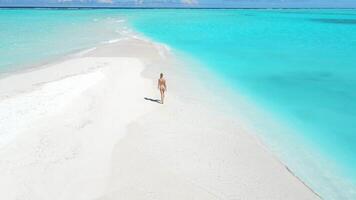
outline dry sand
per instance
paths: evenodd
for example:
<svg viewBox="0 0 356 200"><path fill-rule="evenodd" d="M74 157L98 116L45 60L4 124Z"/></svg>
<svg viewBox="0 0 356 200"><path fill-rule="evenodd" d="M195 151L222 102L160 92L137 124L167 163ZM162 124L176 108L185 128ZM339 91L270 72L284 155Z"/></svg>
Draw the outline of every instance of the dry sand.
<svg viewBox="0 0 356 200"><path fill-rule="evenodd" d="M192 77L192 73L170 54L166 47L133 37L115 43L103 45L68 59L37 69L16 74L0 79L0 178L0 199L9 200L73 200L160 199L164 200L185 199L269 199L274 200L281 199L318 199L319 197L308 188L266 149L242 121L236 115L226 114L229 106L222 103L223 95L213 95L209 86ZM152 100L159 98L156 82L160 71L167 75L168 87L166 104L162 105ZM206 76L203 71L199 71L200 76Z"/></svg>

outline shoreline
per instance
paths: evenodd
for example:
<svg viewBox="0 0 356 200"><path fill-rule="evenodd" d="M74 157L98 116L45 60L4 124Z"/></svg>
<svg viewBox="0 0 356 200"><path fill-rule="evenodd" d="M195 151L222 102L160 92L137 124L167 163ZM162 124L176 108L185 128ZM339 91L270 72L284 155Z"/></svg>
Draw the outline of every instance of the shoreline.
<svg viewBox="0 0 356 200"><path fill-rule="evenodd" d="M112 133L106 136L107 152L97 155L93 161L85 151L93 153L105 147L95 143L98 136L94 131L86 130L92 138L82 152L76 149L86 136L75 136L78 144L74 144L68 159L62 158L61 165L67 165L66 171L61 173L66 177L73 172L73 167L85 166L96 163L89 171L81 173L82 179L87 175L99 170L102 176L94 175L93 178L100 180L84 184L86 189L101 188L83 196L83 190L77 185L65 192L50 186L48 196L61 193L62 199L114 199L118 197L134 198L155 196L164 199L169 198L163 189L175 194L178 200L182 195L186 198L231 199L232 197L247 198L259 197L281 199L317 199L318 195L312 190L269 151L265 150L244 125L227 117L221 116L221 112L211 108L212 103L219 105L220 98L204 100L204 97L210 97L209 91L187 71L185 67L179 68L182 64L172 59L173 55L162 55L153 42L133 38L119 42L99 45L94 50L79 56L77 70L67 66L77 66L73 63L69 65L75 58L65 60L34 69L28 72L17 73L0 79L1 84L6 78L9 83L26 76L31 78L28 74L40 74L41 80L32 79L36 84L23 83L17 87L8 89L0 88L1 93L0 104L4 99L4 92L8 91L8 98L17 98L21 89L25 93L38 90L38 86L43 87L52 83L56 83L83 75L93 75L96 79L89 78L90 82L94 80L93 87L84 85L74 99L87 105L87 108L79 103L68 102L64 113L62 109L42 118L53 126L40 125L34 128L38 131L23 131L27 134L19 134L20 139L15 146L5 148L13 154L27 158L25 151L36 149L33 145L52 137L61 140L56 144L66 150L66 141L62 139L59 133L54 134L54 127L62 129L63 122L70 124L80 119L82 128L94 126L97 132L102 132L101 128ZM4 162L0 162L0 173L12 179L21 174L33 171L37 175L27 176L29 183L40 176L42 180L52 183L50 173L43 175L35 169L27 168L26 164L18 169L10 167L20 162L16 158L9 163L16 163L4 167ZM155 78L160 70L169 77L167 103L163 105L145 101L144 97L157 98L159 94L155 90ZM128 66L138 66L142 63L141 72L139 67L130 76L141 83L132 90L128 90L124 87L134 87L114 77L128 70ZM46 155L43 149L38 159L42 170L54 172L57 164L49 164L53 155ZM105 120L111 121L111 125L121 121L119 128L121 133L119 139L113 135L114 128L104 128ZM110 107L99 94L112 98L110 105L122 109L129 109L122 113L109 111ZM93 112L88 107L102 113L111 113L109 117L104 115L94 120L89 120ZM191 93L180 86L189 82L192 90L199 91L204 95ZM109 67L85 66L93 62L108 63ZM27 191L23 189L23 193L36 189L43 190L44 185L35 184ZM123 92L123 98L119 95L111 96L115 89ZM255 166L256 162L270 166L256 171L260 166ZM28 147L21 151L15 148L19 143ZM239 163L244 167L249 166L254 169L233 168ZM268 162L259 161L250 157L250 153ZM136 113L130 120L125 119L132 110ZM1 146L0 155L8 155ZM133 167L147 163L147 168ZM104 89L110 87L106 94L97 89ZM126 95L131 96L134 103L126 99ZM88 98L92 98L94 107L88 102ZM212 129L203 126L211 122ZM131 188L141 186L141 192ZM69 142L74 138L65 134ZM265 184L265 180L271 180L270 186ZM103 83L115 81L117 85ZM241 191L235 188L231 186L241 186ZM276 173L271 177L265 172ZM73 115L68 119L59 117ZM12 175L6 173L7 169L12 171ZM192 115L185 110L191 108ZM224 160L219 159L220 156L227 156ZM250 178L255 179L256 183L249 181ZM125 52L117 51L125 47ZM183 164L191 164L188 169ZM57 74L59 69L66 71ZM138 157L130 158L131 153ZM0 185L7 183L5 178ZM119 120L111 118L117 115ZM32 198L36 199L36 194L32 194ZM72 79L73 84L79 80ZM8 197L17 193L13 191ZM75 109L80 112L74 115ZM154 170L157 166L161 171ZM64 88L64 94L69 89ZM67 185L64 180L60 183ZM140 110L136 106L143 106ZM245 142L238 141L245 138ZM53 152L60 151L60 147ZM244 153L242 149L250 151ZM101 156L107 157L103 161ZM155 182L156 178L162 182ZM150 173L156 174L153 178ZM277 180L278 175L283 176ZM117 69L118 65L123 65Z"/></svg>
<svg viewBox="0 0 356 200"><path fill-rule="evenodd" d="M250 102L246 102L247 99L241 99L242 96L233 93L230 88L226 89L226 85L226 83L218 80L214 75L211 70L202 68L203 64L197 62L192 58L188 58L179 63L177 67L184 68L181 70L186 72L192 70L192 68L181 66L183 65L190 64L194 67L192 75L184 80L180 76L179 78L181 82L189 82L195 85L199 85L197 89L200 91L204 89L200 86L206 87L206 80L209 80L213 83L207 87L213 91L205 91L210 95L215 92L217 92L219 87L225 88L221 91L214 94L223 96L216 101L209 102L209 109L212 109L216 111L221 111L226 112L225 108L222 109L217 106L213 105L219 101L225 101L221 99L228 97L230 97L239 99L239 102L247 105L248 109L252 108L254 106ZM249 134L257 143L257 145L261 145L267 152L271 156L278 162L285 167L286 170L299 181L318 198L322 200L322 197L288 167L288 165L283 162L275 152L273 152L269 146L265 144L260 134L258 134L247 120L252 120L250 119L244 118L240 115L236 115L236 111L239 109L229 107L226 109L232 109L232 112L227 114L229 118L238 117L240 118L237 121L243 122L246 126L246 130L247 130L245 134ZM179 59L187 58L185 53L177 57L176 53L180 54L183 52L173 52L172 56L174 57L173 59L181 58ZM198 73L203 74L203 77L197 77L198 80L192 81ZM151 78L150 75L146 75L146 78ZM254 108L255 111L260 108ZM269 114L265 113L263 114L267 116Z"/></svg>

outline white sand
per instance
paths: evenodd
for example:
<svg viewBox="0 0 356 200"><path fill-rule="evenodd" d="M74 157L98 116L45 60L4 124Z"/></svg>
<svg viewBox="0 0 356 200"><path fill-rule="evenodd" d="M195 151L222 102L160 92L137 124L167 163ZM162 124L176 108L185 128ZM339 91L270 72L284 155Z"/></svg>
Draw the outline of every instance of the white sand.
<svg viewBox="0 0 356 200"><path fill-rule="evenodd" d="M0 199L9 200L49 200L67 200L160 199L164 200L185 199L319 199L312 191L288 171L259 141L238 118L223 114L224 105L219 103L222 97L212 97L207 87L192 79L184 67L179 68L179 63L173 60L166 47L152 44L148 41L135 38L109 43L78 55L79 57L27 72L19 73L0 79ZM161 70L168 76L167 104L161 105L143 98L157 99L160 95L156 89L156 77Z"/></svg>

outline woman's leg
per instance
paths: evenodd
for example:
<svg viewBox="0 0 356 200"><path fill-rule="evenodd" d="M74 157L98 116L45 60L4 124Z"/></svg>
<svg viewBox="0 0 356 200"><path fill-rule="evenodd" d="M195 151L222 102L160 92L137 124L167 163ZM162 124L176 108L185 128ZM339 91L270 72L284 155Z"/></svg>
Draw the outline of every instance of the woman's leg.
<svg viewBox="0 0 356 200"><path fill-rule="evenodd" d="M162 89L160 89L161 99L161 104L165 103L164 102L164 90Z"/></svg>

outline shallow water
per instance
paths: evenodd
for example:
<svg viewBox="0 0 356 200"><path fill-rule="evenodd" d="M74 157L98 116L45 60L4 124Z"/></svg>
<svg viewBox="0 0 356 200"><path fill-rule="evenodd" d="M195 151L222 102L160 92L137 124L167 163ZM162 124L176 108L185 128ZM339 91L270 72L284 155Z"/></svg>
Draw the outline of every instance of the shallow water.
<svg viewBox="0 0 356 200"><path fill-rule="evenodd" d="M0 55L6 55L0 59L0 69L9 69L27 62L90 46L102 41L119 37L124 26L120 20L124 19L134 29L155 40L167 44L172 48L183 52L202 62L204 66L214 73L226 84L247 96L257 105L271 113L282 125L294 131L267 130L261 133L273 149L292 170L325 199L356 199L356 125L356 10L236 10L181 10L167 9L141 10L132 10L15 10L0 10L0 27L5 27L6 31L1 28L0 36L7 39L1 41Z"/></svg>
<svg viewBox="0 0 356 200"><path fill-rule="evenodd" d="M119 25L123 22L113 18L110 13L105 14L105 11L95 10L57 10L35 9L0 9L0 72L11 71L29 66L29 63L34 64L45 60L54 59L60 56L70 53L74 51L91 47L97 43L118 37L122 27Z"/></svg>

